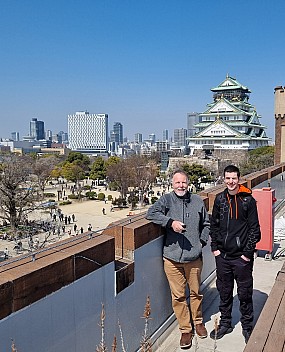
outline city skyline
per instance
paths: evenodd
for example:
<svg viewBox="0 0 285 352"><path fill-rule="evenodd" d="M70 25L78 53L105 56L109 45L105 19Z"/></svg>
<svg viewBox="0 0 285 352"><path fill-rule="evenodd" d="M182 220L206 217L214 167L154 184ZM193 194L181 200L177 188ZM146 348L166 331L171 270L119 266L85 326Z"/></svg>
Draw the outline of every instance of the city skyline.
<svg viewBox="0 0 285 352"><path fill-rule="evenodd" d="M225 1L214 2L210 1L196 2L182 0L178 2L162 1L96 1L86 0L82 2L51 0L48 4L34 0L24 0L20 2L4 2L1 7L1 42L3 50L0 61L1 83L1 121L0 138L10 138L12 132L19 132L21 137L27 135L32 117L45 122L45 128L54 131L67 131L67 116L77 111L88 111L95 114L108 114L110 127L118 120L124 127L124 135L133 141L135 133L142 133L144 138L153 133L162 141L162 131L167 129L171 137L175 128L187 128L187 113L204 111L212 96L210 89L223 81L227 74L234 77L252 91L251 100L262 117L261 122L268 127L267 132L269 137L274 138L274 87L285 84L283 59L284 49L282 31L277 31L277 24L282 23L285 3L280 0L271 3L257 1L232 3Z"/></svg>

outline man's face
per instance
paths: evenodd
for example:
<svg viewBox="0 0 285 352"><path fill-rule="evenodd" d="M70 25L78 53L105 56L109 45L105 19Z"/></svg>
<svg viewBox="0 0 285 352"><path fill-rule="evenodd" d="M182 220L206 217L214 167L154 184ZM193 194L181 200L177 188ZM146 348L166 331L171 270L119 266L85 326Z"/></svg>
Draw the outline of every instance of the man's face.
<svg viewBox="0 0 285 352"><path fill-rule="evenodd" d="M179 196L184 196L186 193L188 189L188 182L187 178L184 174L176 173L173 177L172 182L172 186L175 193Z"/></svg>
<svg viewBox="0 0 285 352"><path fill-rule="evenodd" d="M239 183L239 177L238 177L236 172L225 172L224 181L230 194L235 194L238 192L239 186L238 181Z"/></svg>

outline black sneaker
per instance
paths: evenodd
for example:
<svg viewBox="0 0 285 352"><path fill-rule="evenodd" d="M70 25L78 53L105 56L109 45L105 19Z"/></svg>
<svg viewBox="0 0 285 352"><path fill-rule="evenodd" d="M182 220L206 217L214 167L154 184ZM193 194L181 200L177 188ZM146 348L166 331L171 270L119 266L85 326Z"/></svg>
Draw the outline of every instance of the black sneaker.
<svg viewBox="0 0 285 352"><path fill-rule="evenodd" d="M246 345L251 335L252 331L251 329L243 329L242 333L244 337L245 341Z"/></svg>
<svg viewBox="0 0 285 352"><path fill-rule="evenodd" d="M233 328L231 327L226 327L222 325L219 325L217 331L215 329L211 331L210 336L210 338L215 339L213 340L217 339L217 340L222 338L223 336L232 332L233 330Z"/></svg>

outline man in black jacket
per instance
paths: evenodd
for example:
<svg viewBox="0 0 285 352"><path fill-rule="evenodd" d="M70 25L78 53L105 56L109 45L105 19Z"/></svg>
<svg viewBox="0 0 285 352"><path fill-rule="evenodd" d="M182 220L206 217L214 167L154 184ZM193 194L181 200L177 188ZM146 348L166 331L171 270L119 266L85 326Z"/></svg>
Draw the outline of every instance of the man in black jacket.
<svg viewBox="0 0 285 352"><path fill-rule="evenodd" d="M252 331L253 313L253 303L252 299L253 287L253 281L252 272L255 246L261 237L256 204L255 200L251 194L251 190L244 186L239 184L240 172L238 168L233 165L229 165L224 170L224 181L227 187L224 191L217 195L213 207L211 222L210 235L212 240L211 247L216 260L217 282L217 286L220 296L220 304L219 308L221 313L220 322L217 330L213 330L210 334L211 339L219 339L233 330L231 323L232 316L233 296L234 280L236 280L238 297L240 302L241 323L245 340L247 342Z"/></svg>

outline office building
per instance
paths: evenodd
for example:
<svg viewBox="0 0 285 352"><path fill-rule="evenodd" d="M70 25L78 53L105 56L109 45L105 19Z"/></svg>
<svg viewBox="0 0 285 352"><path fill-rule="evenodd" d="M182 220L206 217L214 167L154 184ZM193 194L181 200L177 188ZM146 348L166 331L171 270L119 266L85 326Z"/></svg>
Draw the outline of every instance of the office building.
<svg viewBox="0 0 285 352"><path fill-rule="evenodd" d="M156 142L156 135L154 133L150 133L152 134L149 134L149 138L148 141L150 141L152 145Z"/></svg>
<svg viewBox="0 0 285 352"><path fill-rule="evenodd" d="M87 111L83 112L76 112L76 113L72 115L68 115L68 125L69 147L72 150L90 154L107 153L108 147L108 114L90 114Z"/></svg>
<svg viewBox="0 0 285 352"><path fill-rule="evenodd" d="M164 128L163 133L162 141L169 141L169 132L166 128L165 130Z"/></svg>
<svg viewBox="0 0 285 352"><path fill-rule="evenodd" d="M139 144L143 142L143 135L140 133L136 133L135 135L135 139L134 142Z"/></svg>
<svg viewBox="0 0 285 352"><path fill-rule="evenodd" d="M52 131L51 130L47 130L45 133L45 139L48 140L52 141Z"/></svg>
<svg viewBox="0 0 285 352"><path fill-rule="evenodd" d="M31 137L36 140L40 140L45 139L44 122L42 121L38 121L37 118L32 118L32 119L30 122L30 137Z"/></svg>
<svg viewBox="0 0 285 352"><path fill-rule="evenodd" d="M192 137L197 131L195 127L195 126L199 121L199 114L197 112L193 112L191 113L187 113L187 137Z"/></svg>
<svg viewBox="0 0 285 352"><path fill-rule="evenodd" d="M175 146L180 147L184 147L186 146L187 130L184 128L177 128L179 129L174 129L174 139L173 139Z"/></svg>
<svg viewBox="0 0 285 352"><path fill-rule="evenodd" d="M113 131L111 132L112 138L111 140L120 144L123 144L123 125L119 122L114 122L113 127Z"/></svg>
<svg viewBox="0 0 285 352"><path fill-rule="evenodd" d="M12 141L19 141L20 140L19 133L20 132L13 132L12 131L11 136Z"/></svg>

